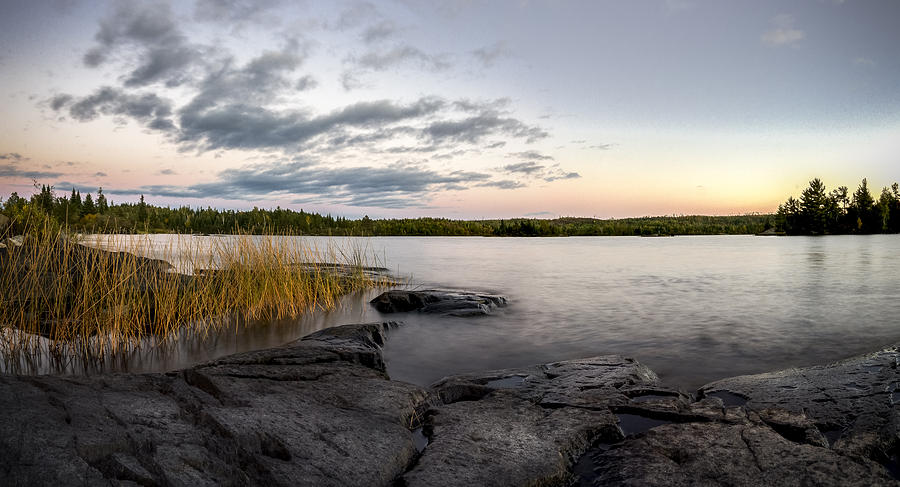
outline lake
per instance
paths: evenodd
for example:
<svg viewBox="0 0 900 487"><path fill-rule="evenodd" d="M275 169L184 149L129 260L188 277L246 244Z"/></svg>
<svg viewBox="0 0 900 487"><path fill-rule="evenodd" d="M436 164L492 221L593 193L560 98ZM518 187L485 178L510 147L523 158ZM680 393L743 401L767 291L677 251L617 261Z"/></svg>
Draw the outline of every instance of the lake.
<svg viewBox="0 0 900 487"><path fill-rule="evenodd" d="M333 242L364 247L395 275L408 277L413 288L458 288L495 292L509 296L510 305L491 316L471 318L442 317L414 313L383 315L366 304L378 291L357 293L344 299L339 310L224 332L207 340L186 340L172 349L140 353L116 367L136 371L168 370L239 351L280 345L318 329L339 324L391 320L404 321L404 326L392 331L384 353L391 378L426 385L444 376L469 371L512 367L605 354L619 354L635 358L655 370L667 384L692 390L709 381L725 377L830 362L900 342L900 235L862 236L792 237L718 236L644 238L636 237L536 238L404 237L343 238L303 237L308 243L324 248ZM169 245L172 236L149 236L155 247ZM203 245L203 240L228 237L191 237L195 244Z"/></svg>

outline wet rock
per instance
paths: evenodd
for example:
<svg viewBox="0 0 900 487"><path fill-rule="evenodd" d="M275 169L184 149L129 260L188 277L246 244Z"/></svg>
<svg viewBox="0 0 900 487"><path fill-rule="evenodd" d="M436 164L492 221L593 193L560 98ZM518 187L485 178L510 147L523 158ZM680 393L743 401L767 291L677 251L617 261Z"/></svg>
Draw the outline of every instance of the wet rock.
<svg viewBox="0 0 900 487"><path fill-rule="evenodd" d="M658 379L654 373L635 361L618 357L598 357L530 367L456 376L439 381L432 388L437 400L427 417L425 429L431 432L430 443L413 469L403 476L402 481L407 485L562 485L570 480L572 464L597 440L616 441L622 437L617 418L609 409L610 404L626 404L630 399L621 391L637 386L646 387L655 385Z"/></svg>
<svg viewBox="0 0 900 487"><path fill-rule="evenodd" d="M386 327L378 323L331 328L279 348L235 355L172 374L125 374L73 378L0 376L0 482L4 485L102 485L132 482L145 485L385 485L404 472L418 455L417 439L411 430L418 427L426 398L425 391L413 385L388 380L379 351Z"/></svg>
<svg viewBox="0 0 900 487"><path fill-rule="evenodd" d="M894 481L878 464L843 456L829 449L789 441L764 424L737 425L710 422L662 425L617 444L595 452L591 467L592 479L580 485L671 486L706 485L753 486L762 485L827 485L860 486L895 485Z"/></svg>
<svg viewBox="0 0 900 487"><path fill-rule="evenodd" d="M900 356L896 346L882 351L828 365L794 369L763 374L735 377L714 382L701 388L700 393L707 396L725 393L746 398L745 408L760 413L765 419L765 411L774 408L802 414L824 435L831 447L840 452L877 460L894 469L898 468L896 457L900 444L897 439L900 434L900 409L896 406L900 398L900 370L897 366Z"/></svg>
<svg viewBox="0 0 900 487"><path fill-rule="evenodd" d="M407 312L416 310L427 313L444 314L454 316L474 316L491 314L496 308L506 306L507 298L499 295L456 290L423 290L419 291L399 290L391 290L383 293L375 298L370 302L379 312L386 313Z"/></svg>

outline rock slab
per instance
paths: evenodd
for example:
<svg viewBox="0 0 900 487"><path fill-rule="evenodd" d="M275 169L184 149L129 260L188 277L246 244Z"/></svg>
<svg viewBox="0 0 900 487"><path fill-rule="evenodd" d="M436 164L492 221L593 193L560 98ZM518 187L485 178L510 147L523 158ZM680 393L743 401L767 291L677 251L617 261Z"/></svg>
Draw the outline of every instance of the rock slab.
<svg viewBox="0 0 900 487"><path fill-rule="evenodd" d="M383 293L369 302L381 313L391 313L417 311L455 316L477 316L490 314L497 308L506 306L508 301L506 297L494 294L455 290L391 290Z"/></svg>
<svg viewBox="0 0 900 487"><path fill-rule="evenodd" d="M71 378L47 376L33 377L0 376L0 484L5 486L28 485L386 485L405 472L418 453L412 430L419 426L416 418L427 397L424 389L387 379L380 350L386 327L380 323L339 327L321 331L284 347L235 355L172 374L127 374Z"/></svg>

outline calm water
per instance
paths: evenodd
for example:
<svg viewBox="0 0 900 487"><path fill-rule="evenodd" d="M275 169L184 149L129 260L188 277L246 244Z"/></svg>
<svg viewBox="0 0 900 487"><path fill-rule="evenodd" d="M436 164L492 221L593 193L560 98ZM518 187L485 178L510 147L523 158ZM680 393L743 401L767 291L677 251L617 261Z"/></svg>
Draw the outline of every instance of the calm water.
<svg viewBox="0 0 900 487"><path fill-rule="evenodd" d="M402 237L335 239L340 243L354 240L374 254L397 275L410 277L412 287L450 287L498 292L511 298L509 307L492 316L476 318L437 317L418 314L381 315L365 303L378 292L368 292L348 297L337 311L230 332L206 341L187 340L172 351L138 355L121 367L133 370L169 370L237 351L279 345L322 327L354 322L402 320L406 325L392 332L385 351L391 377L425 385L444 376L469 371L518 366L604 354L621 354L636 358L656 371L669 384L692 389L717 378L827 362L878 349L900 340L900 236L804 237L718 236L658 238L602 237L572 238L506 238ZM305 238L321 248L328 246L328 238ZM168 236L153 236L155 245L163 245Z"/></svg>

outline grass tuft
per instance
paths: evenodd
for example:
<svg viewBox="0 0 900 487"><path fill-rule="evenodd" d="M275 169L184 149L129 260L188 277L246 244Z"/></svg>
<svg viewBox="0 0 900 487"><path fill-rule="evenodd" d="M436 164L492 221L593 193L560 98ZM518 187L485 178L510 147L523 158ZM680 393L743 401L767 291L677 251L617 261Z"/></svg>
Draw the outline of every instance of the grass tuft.
<svg viewBox="0 0 900 487"><path fill-rule="evenodd" d="M248 323L286 318L319 309L332 309L342 295L362 289L389 284L389 279L367 267L366 251L358 248L341 249L333 246L322 250L304 244L301 239L276 235L239 235L205 238L209 245L200 245L197 238L187 235L171 239L164 248L153 247L148 237L115 235L72 236L43 222L27 230L20 244L2 238L7 248L0 248L0 353L7 363L45 355L64 363L76 359L85 364L96 364L127 355L146 343L161 345L174 341L182 331L202 336L235 322Z"/></svg>

